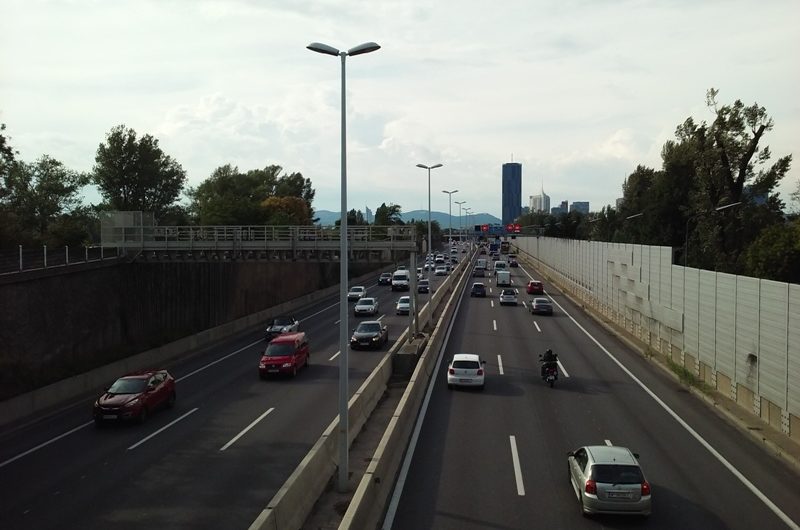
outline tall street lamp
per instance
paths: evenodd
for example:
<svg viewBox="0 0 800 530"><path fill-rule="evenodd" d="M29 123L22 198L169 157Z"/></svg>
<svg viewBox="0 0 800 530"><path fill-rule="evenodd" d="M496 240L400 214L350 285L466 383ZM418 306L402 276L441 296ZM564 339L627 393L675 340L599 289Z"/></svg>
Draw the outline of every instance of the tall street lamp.
<svg viewBox="0 0 800 530"><path fill-rule="evenodd" d="M340 354L339 367L339 421L338 432L339 454L338 488L341 493L347 491L349 470L348 451L348 433L349 427L348 412L349 361L348 350L348 309L347 294L348 272L347 223L346 151L346 120L345 116L346 106L345 61L347 56L353 56L373 52L381 47L373 42L364 43L345 51L341 51L325 44L315 42L308 45L308 49L319 53L341 57L341 210L340 233L340 312L339 347Z"/></svg>
<svg viewBox="0 0 800 530"><path fill-rule="evenodd" d="M448 242L452 243L452 194L457 193L459 190L446 191L448 190L442 190L442 192L448 194L449 198L449 225Z"/></svg>
<svg viewBox="0 0 800 530"><path fill-rule="evenodd" d="M459 205L459 242L461 242L463 237L463 222L461 213L462 207L462 205L466 203L466 201L455 201L454 200L455 204Z"/></svg>
<svg viewBox="0 0 800 530"><path fill-rule="evenodd" d="M420 163L415 166L427 170L428 174L428 241L428 247L427 252L429 255L432 251L431 228L431 197L430 174L431 170L442 167L444 164L438 163L432 166L428 166ZM430 282L430 266L427 272L427 277Z"/></svg>
<svg viewBox="0 0 800 530"><path fill-rule="evenodd" d="M472 208L470 207L465 207L464 210L467 216L467 226L470 226L471 224L471 220ZM470 242L472 239L473 238L470 238Z"/></svg>
<svg viewBox="0 0 800 530"><path fill-rule="evenodd" d="M711 211L706 211L704 212L700 212L687 218L685 229L684 261L684 267L687 268L688 258L688 230L690 221L708 213L711 213ZM742 204L741 201L721 206L715 208L713 211L721 211Z"/></svg>

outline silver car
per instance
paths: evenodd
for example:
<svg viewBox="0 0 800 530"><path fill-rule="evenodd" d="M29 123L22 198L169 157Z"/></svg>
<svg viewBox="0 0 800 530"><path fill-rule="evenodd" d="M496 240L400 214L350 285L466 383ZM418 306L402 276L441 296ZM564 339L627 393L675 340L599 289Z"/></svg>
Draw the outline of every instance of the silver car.
<svg viewBox="0 0 800 530"><path fill-rule="evenodd" d="M518 303L517 295L515 290L510 288L502 289L499 299L499 304L503 305L507 304L516 306Z"/></svg>
<svg viewBox="0 0 800 530"><path fill-rule="evenodd" d="M600 445L582 447L568 454L569 478L574 491L580 502L582 513L586 515L600 513L623 514L636 514L647 516L651 515L651 488L640 467L637 456L626 447Z"/></svg>
<svg viewBox="0 0 800 530"><path fill-rule="evenodd" d="M367 292L365 286L352 286L347 294L348 301L357 301L366 296Z"/></svg>
<svg viewBox="0 0 800 530"><path fill-rule="evenodd" d="M411 305L410 296L403 296L398 299L396 306L396 315L408 315L411 309Z"/></svg>
<svg viewBox="0 0 800 530"><path fill-rule="evenodd" d="M378 303L376 299L371 297L366 297L359 299L354 308L354 316L375 315L378 311Z"/></svg>

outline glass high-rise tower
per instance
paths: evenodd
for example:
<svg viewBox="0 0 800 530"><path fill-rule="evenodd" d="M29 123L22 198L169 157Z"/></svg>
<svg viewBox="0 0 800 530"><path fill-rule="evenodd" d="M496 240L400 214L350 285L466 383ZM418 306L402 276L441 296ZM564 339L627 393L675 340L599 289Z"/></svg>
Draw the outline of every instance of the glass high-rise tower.
<svg viewBox="0 0 800 530"><path fill-rule="evenodd" d="M520 163L511 162L503 164L502 169L502 224L512 223L521 215L522 207L522 194L521 190L522 172L522 168Z"/></svg>

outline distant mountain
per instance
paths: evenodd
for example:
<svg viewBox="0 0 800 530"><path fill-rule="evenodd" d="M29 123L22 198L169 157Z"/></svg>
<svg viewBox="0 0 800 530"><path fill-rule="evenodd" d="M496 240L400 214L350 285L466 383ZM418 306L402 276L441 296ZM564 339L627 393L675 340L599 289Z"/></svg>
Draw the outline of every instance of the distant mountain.
<svg viewBox="0 0 800 530"><path fill-rule="evenodd" d="M465 226L479 224L500 224L501 220L493 215L485 213L471 214L468 219L466 215L462 215L462 220ZM319 218L318 224L325 226L333 226L340 217L340 213L326 210L316 210L314 216ZM413 219L419 221L423 221L427 222L428 216L427 210L416 210L408 212L401 213L402 220L407 223ZM439 223L441 228L446 229L449 225L449 215L445 212L431 211L431 220ZM453 228L457 229L459 225L459 216L455 213L452 218Z"/></svg>

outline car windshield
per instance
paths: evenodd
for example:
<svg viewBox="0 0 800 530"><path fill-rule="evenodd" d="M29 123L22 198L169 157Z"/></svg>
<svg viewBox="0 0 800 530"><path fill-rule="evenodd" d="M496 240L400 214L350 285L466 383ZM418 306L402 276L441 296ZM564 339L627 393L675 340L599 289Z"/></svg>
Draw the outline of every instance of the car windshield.
<svg viewBox="0 0 800 530"><path fill-rule="evenodd" d="M146 386L146 379L140 378L121 378L116 381L108 390L107 392L113 394L135 394L143 392Z"/></svg>
<svg viewBox="0 0 800 530"><path fill-rule="evenodd" d="M381 327L380 323L373 322L371 323L361 323L358 327L356 331L360 333L381 332Z"/></svg>
<svg viewBox="0 0 800 530"><path fill-rule="evenodd" d="M643 477L640 468L634 465L623 465L615 464L611 465L601 464L592 465L591 478L597 482L609 484L639 484L643 482Z"/></svg>
<svg viewBox="0 0 800 530"><path fill-rule="evenodd" d="M289 343L273 343L275 342L269 344L265 351L264 355L269 356L288 356L293 354L294 350L294 345Z"/></svg>
<svg viewBox="0 0 800 530"><path fill-rule="evenodd" d="M505 290L503 290L502 294L507 296L510 295L515 295L515 293L513 290L507 289Z"/></svg>
<svg viewBox="0 0 800 530"><path fill-rule="evenodd" d="M374 304L374 298L363 298L356 304L359 306L369 306Z"/></svg>
<svg viewBox="0 0 800 530"><path fill-rule="evenodd" d="M294 322L293 318L283 316L285 317L276 317L273 321L273 325L278 326L283 326L292 325Z"/></svg>
<svg viewBox="0 0 800 530"><path fill-rule="evenodd" d="M350 292L363 292L364 288L365 287L352 287L350 290Z"/></svg>
<svg viewBox="0 0 800 530"><path fill-rule="evenodd" d="M476 369L480 368L480 364L478 361L464 360L454 360L453 363L453 368L464 369Z"/></svg>
<svg viewBox="0 0 800 530"><path fill-rule="evenodd" d="M549 302L547 299L537 298L533 300L535 304L549 304Z"/></svg>
<svg viewBox="0 0 800 530"><path fill-rule="evenodd" d="M399 297L398 303L401 304L409 304L410 302L410 297L405 296L400 298Z"/></svg>

